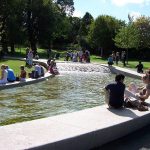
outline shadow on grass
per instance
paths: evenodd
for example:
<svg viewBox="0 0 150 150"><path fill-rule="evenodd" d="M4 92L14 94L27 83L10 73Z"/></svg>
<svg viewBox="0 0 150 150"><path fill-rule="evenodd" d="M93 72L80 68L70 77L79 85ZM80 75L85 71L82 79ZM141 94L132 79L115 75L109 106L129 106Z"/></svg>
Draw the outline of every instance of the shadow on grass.
<svg viewBox="0 0 150 150"><path fill-rule="evenodd" d="M9 60L1 58L0 61L0 63L7 62Z"/></svg>

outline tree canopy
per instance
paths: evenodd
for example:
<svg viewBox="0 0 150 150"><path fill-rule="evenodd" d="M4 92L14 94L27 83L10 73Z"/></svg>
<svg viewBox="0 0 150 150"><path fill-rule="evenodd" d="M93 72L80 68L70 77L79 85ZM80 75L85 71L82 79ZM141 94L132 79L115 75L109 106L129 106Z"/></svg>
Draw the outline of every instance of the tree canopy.
<svg viewBox="0 0 150 150"><path fill-rule="evenodd" d="M117 30L119 30L119 28L125 23L122 21L118 20L115 18L111 16L103 15L101 16L99 16L91 26L90 32L89 35L89 40L91 44L92 45L97 48L110 49L110 51L113 47L114 49L114 43L113 39L115 36Z"/></svg>
<svg viewBox="0 0 150 150"><path fill-rule="evenodd" d="M125 25L125 21L116 19L115 17L106 15L101 15L94 19L90 12L86 12L82 18L73 16L74 8L74 0L9 0L1 0L0 3L1 8L0 15L0 51L4 53L10 53L14 54L16 45L20 45L23 47L29 46L36 54L38 47L46 49L50 47L57 49L73 49L77 48L78 49L82 48L83 49L88 48L91 52L95 52L95 49L100 49L100 48L104 50L104 55L108 55L113 50L118 48L139 49L143 51L146 49L150 49L150 18L148 17L142 16L136 19L129 15L129 23Z"/></svg>

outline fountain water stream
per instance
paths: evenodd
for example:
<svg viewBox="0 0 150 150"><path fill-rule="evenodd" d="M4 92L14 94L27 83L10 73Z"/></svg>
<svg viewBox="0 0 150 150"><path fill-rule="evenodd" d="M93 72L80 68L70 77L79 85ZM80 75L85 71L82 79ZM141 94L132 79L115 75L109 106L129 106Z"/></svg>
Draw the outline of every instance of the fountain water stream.
<svg viewBox="0 0 150 150"><path fill-rule="evenodd" d="M57 64L59 71L64 72L64 71L67 72L73 71L78 72L93 72L106 73L110 73L110 70L107 68L100 65L88 64L74 63L59 63Z"/></svg>

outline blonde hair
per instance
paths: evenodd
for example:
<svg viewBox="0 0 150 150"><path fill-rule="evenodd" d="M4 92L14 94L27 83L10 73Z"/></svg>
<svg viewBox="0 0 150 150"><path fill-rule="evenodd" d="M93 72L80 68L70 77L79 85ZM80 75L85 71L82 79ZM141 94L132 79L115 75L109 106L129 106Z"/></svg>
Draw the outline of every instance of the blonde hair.
<svg viewBox="0 0 150 150"><path fill-rule="evenodd" d="M1 69L5 69L5 64L2 64L1 67Z"/></svg>

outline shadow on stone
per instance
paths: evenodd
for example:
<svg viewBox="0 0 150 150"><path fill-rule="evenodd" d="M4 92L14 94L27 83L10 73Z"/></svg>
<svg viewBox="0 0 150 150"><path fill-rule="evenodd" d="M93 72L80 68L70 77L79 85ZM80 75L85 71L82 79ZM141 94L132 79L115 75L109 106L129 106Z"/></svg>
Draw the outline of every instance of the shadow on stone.
<svg viewBox="0 0 150 150"><path fill-rule="evenodd" d="M116 109L112 108L108 108L108 110L115 114L119 116L125 117L136 118L140 116L137 115L131 110L127 108Z"/></svg>

